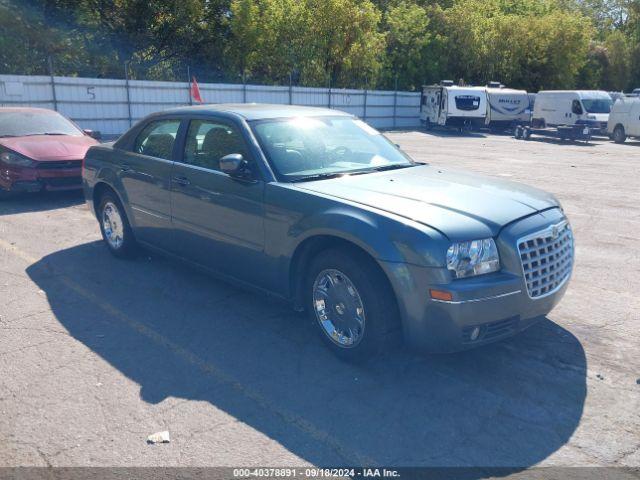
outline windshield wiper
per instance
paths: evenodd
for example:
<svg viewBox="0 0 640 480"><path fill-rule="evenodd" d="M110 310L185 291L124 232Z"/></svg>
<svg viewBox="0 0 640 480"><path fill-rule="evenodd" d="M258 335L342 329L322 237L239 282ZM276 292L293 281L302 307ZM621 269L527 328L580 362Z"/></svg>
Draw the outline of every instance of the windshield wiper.
<svg viewBox="0 0 640 480"><path fill-rule="evenodd" d="M33 133L22 135L25 136L36 136L40 135L55 136L64 136L68 135L66 133L56 132L40 132L38 133Z"/></svg>
<svg viewBox="0 0 640 480"><path fill-rule="evenodd" d="M361 170L345 171L341 172L325 173L310 175L297 178L291 181L294 182L302 182L320 180L340 177L343 176L359 175L383 171L413 167L417 164L390 164Z"/></svg>
<svg viewBox="0 0 640 480"><path fill-rule="evenodd" d="M377 171L383 171L399 169L412 167L417 166L414 164L388 164L390 165L385 165L372 168L372 170Z"/></svg>
<svg viewBox="0 0 640 480"><path fill-rule="evenodd" d="M302 182L320 180L340 177L349 174L348 172L336 172L332 173L324 173L305 176L294 179L292 182Z"/></svg>

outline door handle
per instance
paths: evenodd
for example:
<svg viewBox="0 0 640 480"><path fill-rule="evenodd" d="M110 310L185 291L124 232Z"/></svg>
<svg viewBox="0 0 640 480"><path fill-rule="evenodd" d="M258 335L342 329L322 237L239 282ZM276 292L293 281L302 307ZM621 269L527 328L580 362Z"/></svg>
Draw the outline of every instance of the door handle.
<svg viewBox="0 0 640 480"><path fill-rule="evenodd" d="M131 166L130 165L125 163L126 164L121 164L120 169L121 167L121 170L126 172L127 171L131 170Z"/></svg>
<svg viewBox="0 0 640 480"><path fill-rule="evenodd" d="M176 184L183 186L187 186L191 184L190 180L185 177L173 177L172 181Z"/></svg>

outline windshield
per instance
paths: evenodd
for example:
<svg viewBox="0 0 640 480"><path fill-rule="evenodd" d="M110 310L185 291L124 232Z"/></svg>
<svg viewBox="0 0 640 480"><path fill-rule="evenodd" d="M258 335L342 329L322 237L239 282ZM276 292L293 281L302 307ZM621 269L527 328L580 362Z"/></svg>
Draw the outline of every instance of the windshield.
<svg viewBox="0 0 640 480"><path fill-rule="evenodd" d="M599 113L610 113L613 104L612 100L608 98L604 98L590 99L583 98L582 102L587 112L596 114Z"/></svg>
<svg viewBox="0 0 640 480"><path fill-rule="evenodd" d="M0 112L0 137L8 137L38 135L44 134L82 136L83 132L78 129L74 124L56 112L28 111L11 111L7 112Z"/></svg>
<svg viewBox="0 0 640 480"><path fill-rule="evenodd" d="M296 181L343 174L360 172L364 173L391 168L400 168L414 166L413 162L401 152L379 132L360 120L350 117L302 117L294 118L256 121L252 125L255 135L277 175L285 181Z"/></svg>

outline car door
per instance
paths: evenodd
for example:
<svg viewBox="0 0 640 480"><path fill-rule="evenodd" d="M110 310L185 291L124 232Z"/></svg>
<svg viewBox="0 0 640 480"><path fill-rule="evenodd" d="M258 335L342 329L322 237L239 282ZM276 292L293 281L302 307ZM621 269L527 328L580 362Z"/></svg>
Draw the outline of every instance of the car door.
<svg viewBox="0 0 640 480"><path fill-rule="evenodd" d="M130 150L125 153L120 161L121 180L132 215L136 238L141 241L166 250L172 250L172 237L170 183L173 164L174 147L180 124L180 119L159 119L151 121L140 130Z"/></svg>
<svg viewBox="0 0 640 480"><path fill-rule="evenodd" d="M201 265L237 279L255 284L262 284L264 257L264 183L260 177L249 149L240 127L227 119L193 119L189 122L180 158L175 164L171 181L172 219L177 248L180 255ZM230 154L241 154L249 163L253 173L251 179L235 179L220 170L219 159Z"/></svg>

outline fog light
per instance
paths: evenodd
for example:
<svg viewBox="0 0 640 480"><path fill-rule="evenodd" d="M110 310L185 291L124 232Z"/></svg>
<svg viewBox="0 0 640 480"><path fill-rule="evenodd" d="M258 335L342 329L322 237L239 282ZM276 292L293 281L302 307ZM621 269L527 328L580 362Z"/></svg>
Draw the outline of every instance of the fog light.
<svg viewBox="0 0 640 480"><path fill-rule="evenodd" d="M470 334L470 340L473 341L477 340L480 334L480 327L474 327Z"/></svg>

